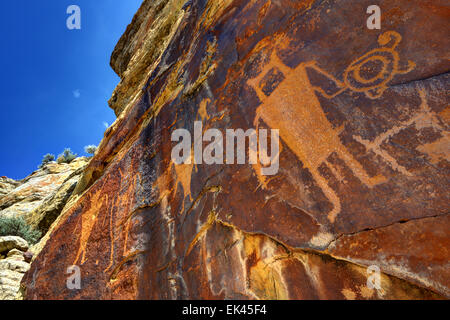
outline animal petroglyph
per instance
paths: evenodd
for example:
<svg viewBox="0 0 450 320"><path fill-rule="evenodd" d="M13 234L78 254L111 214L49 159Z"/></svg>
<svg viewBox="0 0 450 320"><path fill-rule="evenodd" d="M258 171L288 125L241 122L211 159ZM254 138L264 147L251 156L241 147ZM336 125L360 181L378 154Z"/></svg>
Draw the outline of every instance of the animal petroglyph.
<svg viewBox="0 0 450 320"><path fill-rule="evenodd" d="M432 161L436 159L435 153L432 147L438 145L449 145L449 135L447 130L441 125L440 121L428 106L425 92L423 89L419 89L419 94L421 99L421 103L419 111L407 121L403 122L398 125L393 127L377 137L372 141L366 140L359 136L353 136L354 139L365 146L367 150L371 151L382 158L391 168L405 175L409 176L413 176L407 169L399 164L394 158L381 148L382 144L396 134L414 124L417 130L428 127L431 127L443 133L443 137L436 142L429 144L431 148L427 148L427 146L422 146L418 147L418 150L431 155ZM437 155L441 155L438 151ZM432 151L427 152L428 149Z"/></svg>

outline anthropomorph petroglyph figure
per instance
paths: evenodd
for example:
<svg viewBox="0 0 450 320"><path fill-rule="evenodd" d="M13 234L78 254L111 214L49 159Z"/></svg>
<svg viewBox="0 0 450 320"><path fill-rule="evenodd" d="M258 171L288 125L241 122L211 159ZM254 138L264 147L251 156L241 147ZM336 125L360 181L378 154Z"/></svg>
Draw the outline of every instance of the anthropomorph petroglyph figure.
<svg viewBox="0 0 450 320"><path fill-rule="evenodd" d="M280 136L290 149L295 153L297 157L310 172L324 193L334 206L328 217L333 223L341 208L339 198L319 171L319 167L323 164L331 166L327 159L334 152L345 161L354 174L368 187L372 187L386 180L383 176L369 177L362 166L348 151L339 138L340 129L335 129L327 119L307 75L306 67L313 64L300 64L297 68L292 69L284 65L274 53L269 64L259 77L253 79L248 82L255 90L262 103L257 109L256 124L261 118L270 128L279 128ZM268 97L260 88L260 82L265 74L275 67L286 77Z"/></svg>
<svg viewBox="0 0 450 320"><path fill-rule="evenodd" d="M343 82L339 81L317 67L315 62L302 63L293 69L285 65L278 57L274 49L268 62L258 77L249 80L248 84L255 90L261 102L256 112L255 125L262 119L270 128L276 128L280 130L280 137L309 171L325 195L333 205L333 209L328 213L328 219L333 223L341 210L340 199L319 171L319 167L325 165L334 173L339 173L328 160L331 154L336 153L339 158L343 160L357 178L365 185L370 188L386 181L385 177L381 175L370 177L362 166L353 156L342 143L339 138L342 128L334 128L327 118L316 95L316 90L326 97L331 98L347 90L365 93L367 97L374 99L380 96L385 91L387 83L391 80L396 73L408 72L415 66L411 61L407 70L399 71L399 57L395 49L402 37L396 32L387 32L379 37L379 43L387 47L373 50L355 61L346 69ZM336 82L340 89L332 95L327 94L320 88L312 86L307 75L307 68L312 68L320 72ZM372 79L366 79L361 74L361 66L373 60L377 60L383 63L382 71ZM265 89L264 81L270 75L276 75L282 79L276 88L271 92Z"/></svg>

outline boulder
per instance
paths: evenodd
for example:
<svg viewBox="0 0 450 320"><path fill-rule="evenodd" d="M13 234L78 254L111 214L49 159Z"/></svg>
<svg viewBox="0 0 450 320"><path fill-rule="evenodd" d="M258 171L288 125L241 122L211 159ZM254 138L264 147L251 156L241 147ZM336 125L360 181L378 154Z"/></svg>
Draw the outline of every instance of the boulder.
<svg viewBox="0 0 450 320"><path fill-rule="evenodd" d="M25 260L25 262L30 263L32 260L33 256L34 256L32 252L28 251L24 253L23 256Z"/></svg>
<svg viewBox="0 0 450 320"><path fill-rule="evenodd" d="M12 258L8 258L6 259L0 260L0 270L6 270L15 271L20 273L24 273L28 271L30 268L30 264L29 264L24 261L15 260L13 256Z"/></svg>
<svg viewBox="0 0 450 320"><path fill-rule="evenodd" d="M21 237L15 236L2 236L4 237L0 237L0 252L7 252L13 249L17 249L21 251L27 251L29 246L26 240L22 239Z"/></svg>
<svg viewBox="0 0 450 320"><path fill-rule="evenodd" d="M20 261L25 261L24 254L25 253L21 251L16 249L13 249L8 252L7 257L8 258Z"/></svg>

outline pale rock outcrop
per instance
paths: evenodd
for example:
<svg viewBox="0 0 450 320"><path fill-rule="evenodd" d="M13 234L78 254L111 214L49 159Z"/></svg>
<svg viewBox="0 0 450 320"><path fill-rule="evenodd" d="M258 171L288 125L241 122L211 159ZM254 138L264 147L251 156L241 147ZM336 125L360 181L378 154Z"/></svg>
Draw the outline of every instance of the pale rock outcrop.
<svg viewBox="0 0 450 320"><path fill-rule="evenodd" d="M23 273L17 271L13 271L8 269L0 269L0 300L14 300L16 296L19 291L20 286L20 282L23 277Z"/></svg>
<svg viewBox="0 0 450 320"><path fill-rule="evenodd" d="M0 253L7 252L8 252L13 249L18 249L22 251L27 251L29 247L27 241L17 236L2 236L4 237L0 237Z"/></svg>
<svg viewBox="0 0 450 320"><path fill-rule="evenodd" d="M31 226L45 234L62 210L72 194L76 186L83 171L84 165L70 174L62 183L56 191L44 198L41 205L32 211L27 216L27 220Z"/></svg>
<svg viewBox="0 0 450 320"><path fill-rule="evenodd" d="M28 242L19 237L5 236L7 237L0 237L0 300L12 300L16 298L20 288L20 283L26 271L28 271L30 267L29 262L25 262L24 253L28 248Z"/></svg>
<svg viewBox="0 0 450 320"><path fill-rule="evenodd" d="M6 177L0 177L0 197L1 197L7 194L13 190L20 185L20 182Z"/></svg>
<svg viewBox="0 0 450 320"><path fill-rule="evenodd" d="M17 249L13 249L7 253L7 258L10 258L19 261L25 261L24 254L25 253Z"/></svg>
<svg viewBox="0 0 450 320"><path fill-rule="evenodd" d="M44 220L46 214L54 215L64 205L74 188L74 184L78 181L78 176L89 161L89 158L81 157L74 160L69 164L64 163L60 164L53 162L34 172L29 176L19 182L15 183L10 181L12 179L3 179L5 185L17 185L17 188L6 187L2 190L9 190L9 192L0 197L0 217L23 217L36 227ZM49 222L44 222L44 229L48 229Z"/></svg>

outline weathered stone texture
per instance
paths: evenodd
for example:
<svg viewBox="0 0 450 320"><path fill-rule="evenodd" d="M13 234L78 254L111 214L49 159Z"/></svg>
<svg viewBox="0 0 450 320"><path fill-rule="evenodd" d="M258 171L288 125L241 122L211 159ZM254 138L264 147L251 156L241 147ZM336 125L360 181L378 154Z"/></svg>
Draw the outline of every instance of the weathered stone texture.
<svg viewBox="0 0 450 320"><path fill-rule="evenodd" d="M54 215L60 212L73 191L78 180L82 172L88 161L88 158L82 157L76 159L69 164L52 162L48 164L44 167L34 172L29 176L22 180L13 183L14 188L10 188L2 196L0 193L0 217L24 217L33 227L38 228L45 233L48 229L49 223L44 221L45 219L55 221Z"/></svg>
<svg viewBox="0 0 450 320"><path fill-rule="evenodd" d="M383 11L382 30L366 30L366 9L372 1L329 0L325 1L285 1L147 0L114 51L111 64L122 79L110 102L119 119L108 130L95 156L88 165L70 200L23 281L27 299L226 299L437 299L450 297L449 257L449 69L448 4L444 1L378 1ZM281 142L280 167L277 176L261 176L260 165L175 165L171 160L171 132L180 127L192 132L195 120L202 121L204 129L270 128L279 130ZM79 265L82 272L82 290L66 289L66 270L69 265ZM381 288L369 289L367 268L374 265L381 269Z"/></svg>
<svg viewBox="0 0 450 320"><path fill-rule="evenodd" d="M18 186L20 185L20 182L6 177L0 177L0 197L1 197L7 194L13 190Z"/></svg>
<svg viewBox="0 0 450 320"><path fill-rule="evenodd" d="M28 242L21 238L14 236L6 236L4 237L0 237L0 300L13 300L19 296L20 284L25 272L29 270L30 266L29 262L25 262L24 253L28 248Z"/></svg>
<svg viewBox="0 0 450 320"><path fill-rule="evenodd" d="M0 238L0 253L7 252L14 249L18 249L23 251L27 251L29 247L27 241L17 236L3 236L1 237Z"/></svg>

